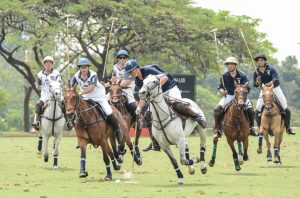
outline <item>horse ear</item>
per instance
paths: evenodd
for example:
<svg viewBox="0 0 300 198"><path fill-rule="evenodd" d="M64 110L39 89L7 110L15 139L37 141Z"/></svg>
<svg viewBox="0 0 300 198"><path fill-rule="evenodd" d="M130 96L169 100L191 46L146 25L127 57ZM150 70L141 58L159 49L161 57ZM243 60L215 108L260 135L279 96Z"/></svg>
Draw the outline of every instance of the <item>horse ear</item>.
<svg viewBox="0 0 300 198"><path fill-rule="evenodd" d="M273 83L270 87L271 88L275 87L274 86Z"/></svg>
<svg viewBox="0 0 300 198"><path fill-rule="evenodd" d="M247 81L244 85L246 88L249 83L249 81Z"/></svg>
<svg viewBox="0 0 300 198"><path fill-rule="evenodd" d="M262 89L265 89L266 87L264 83L262 83Z"/></svg>

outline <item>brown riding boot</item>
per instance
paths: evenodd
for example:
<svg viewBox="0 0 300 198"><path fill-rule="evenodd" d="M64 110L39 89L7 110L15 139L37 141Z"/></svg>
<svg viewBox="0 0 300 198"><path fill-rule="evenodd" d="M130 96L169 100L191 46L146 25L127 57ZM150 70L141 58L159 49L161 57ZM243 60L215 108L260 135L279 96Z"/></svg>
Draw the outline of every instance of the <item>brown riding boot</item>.
<svg viewBox="0 0 300 198"><path fill-rule="evenodd" d="M222 116L223 110L222 106L218 105L214 110L215 125L215 129L213 137L216 138L220 138L222 135L221 126Z"/></svg>
<svg viewBox="0 0 300 198"><path fill-rule="evenodd" d="M200 126L205 129L206 127L206 121L204 117L199 113L197 113L190 108L190 104L189 103L179 102L174 102L173 101L172 106L176 112L181 113L184 115L191 117L196 121L197 121Z"/></svg>
<svg viewBox="0 0 300 198"><path fill-rule="evenodd" d="M121 133L118 119L116 113L113 112L112 114L108 115L107 119L113 128L114 132L114 134L119 145L118 148L119 146L119 153L122 155L124 155L126 152L124 141L123 134Z"/></svg>
<svg viewBox="0 0 300 198"><path fill-rule="evenodd" d="M258 136L258 133L255 131L254 126L254 113L255 115L253 108L250 108L246 110L249 121L250 133L251 136Z"/></svg>
<svg viewBox="0 0 300 198"><path fill-rule="evenodd" d="M293 132L293 131L290 127L291 112L288 107L285 111L285 120L284 118L286 130L287 134L291 135L295 135L297 133Z"/></svg>

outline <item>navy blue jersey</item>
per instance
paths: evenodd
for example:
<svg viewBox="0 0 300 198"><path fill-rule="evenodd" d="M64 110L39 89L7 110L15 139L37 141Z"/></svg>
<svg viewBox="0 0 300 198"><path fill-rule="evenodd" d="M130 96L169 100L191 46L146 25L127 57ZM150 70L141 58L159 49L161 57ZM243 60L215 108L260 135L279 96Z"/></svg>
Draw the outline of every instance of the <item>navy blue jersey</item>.
<svg viewBox="0 0 300 198"><path fill-rule="evenodd" d="M235 77L233 78L230 74L229 72L225 72L222 76L223 76L224 84L223 86L223 83L221 77L218 85L218 89L224 89L224 87L225 85L225 89L226 89L228 94L230 95L234 95L235 86L234 85L234 81L238 84L245 84L249 81L248 76L244 72L237 70L237 73ZM250 90L249 85L248 87L248 93Z"/></svg>
<svg viewBox="0 0 300 198"><path fill-rule="evenodd" d="M165 92L169 90L175 86L177 85L177 81L175 81L173 77L169 74L160 69L158 66L154 65L147 65L141 68L140 69L143 79L145 79L148 75L153 74L151 75L167 74L168 79L167 81L162 87L163 92ZM143 80L141 80L137 78L135 78L135 83L139 90L143 85Z"/></svg>
<svg viewBox="0 0 300 198"><path fill-rule="evenodd" d="M273 81L273 86L275 87L279 86L280 82L279 81L279 76L277 72L273 66L267 63L266 62L266 67L264 73L260 72L258 69L254 72L253 77L254 83L254 87L256 87L260 86L255 83L258 76L258 75L261 76L261 83L265 84L271 82L269 81Z"/></svg>

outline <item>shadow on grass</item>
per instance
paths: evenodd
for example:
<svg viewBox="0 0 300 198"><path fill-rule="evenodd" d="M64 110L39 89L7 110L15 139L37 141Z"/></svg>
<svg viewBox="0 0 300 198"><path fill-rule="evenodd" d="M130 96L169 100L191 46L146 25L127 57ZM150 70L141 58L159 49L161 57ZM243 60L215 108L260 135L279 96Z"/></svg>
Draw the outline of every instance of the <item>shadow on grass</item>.
<svg viewBox="0 0 300 198"><path fill-rule="evenodd" d="M76 170L76 169L64 167L59 167L58 169L54 170L53 167L40 167L43 169L51 171L57 171L61 172L68 171L72 171Z"/></svg>
<svg viewBox="0 0 300 198"><path fill-rule="evenodd" d="M177 188L180 186L177 183L177 181L173 181L175 182L170 182L167 184L156 184L152 185L146 184L149 186L157 187L172 188ZM204 183L185 183L181 186L186 187L202 187L209 186L213 186L216 184Z"/></svg>
<svg viewBox="0 0 300 198"><path fill-rule="evenodd" d="M271 164L267 166L261 166L258 168L272 168L270 169L275 168L299 168L299 166L284 166L286 165L277 166L273 163L274 164Z"/></svg>
<svg viewBox="0 0 300 198"><path fill-rule="evenodd" d="M240 176L266 176L266 174L254 173L245 172L239 173L231 172L233 173L220 173L218 174L225 175Z"/></svg>

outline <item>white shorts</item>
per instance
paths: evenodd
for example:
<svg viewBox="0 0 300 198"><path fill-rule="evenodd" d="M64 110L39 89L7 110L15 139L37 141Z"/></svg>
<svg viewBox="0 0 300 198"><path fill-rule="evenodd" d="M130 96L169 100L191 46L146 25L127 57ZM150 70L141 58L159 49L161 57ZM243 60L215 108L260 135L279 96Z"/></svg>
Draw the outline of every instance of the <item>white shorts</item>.
<svg viewBox="0 0 300 198"><path fill-rule="evenodd" d="M218 104L219 105L223 107L221 108L223 108L233 100L234 100L235 96L233 95L226 95L226 98L224 95L222 98ZM248 97L245 104L246 105L246 109L252 108L252 104L250 100L249 99Z"/></svg>
<svg viewBox="0 0 300 198"><path fill-rule="evenodd" d="M274 88L273 89L274 97L276 97L280 103L280 104L284 111L285 110L287 109L287 101L280 87L279 86ZM261 112L262 110L262 108L264 104L262 95L262 91L261 89L258 100L257 101L256 107L256 111Z"/></svg>

